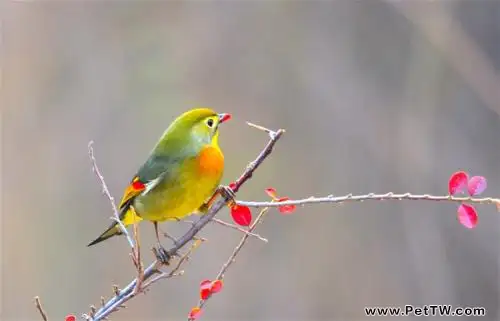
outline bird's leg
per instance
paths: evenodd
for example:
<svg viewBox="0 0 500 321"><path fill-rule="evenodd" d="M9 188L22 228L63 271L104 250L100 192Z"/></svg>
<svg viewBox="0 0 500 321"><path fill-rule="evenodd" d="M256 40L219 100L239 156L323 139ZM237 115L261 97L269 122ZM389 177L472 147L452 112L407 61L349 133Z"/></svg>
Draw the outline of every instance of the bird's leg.
<svg viewBox="0 0 500 321"><path fill-rule="evenodd" d="M163 246L162 246L160 241L159 234L158 222L154 221L156 222L153 222L154 225L157 242L157 248L155 252L157 259L163 263L168 265L170 257L170 256Z"/></svg>

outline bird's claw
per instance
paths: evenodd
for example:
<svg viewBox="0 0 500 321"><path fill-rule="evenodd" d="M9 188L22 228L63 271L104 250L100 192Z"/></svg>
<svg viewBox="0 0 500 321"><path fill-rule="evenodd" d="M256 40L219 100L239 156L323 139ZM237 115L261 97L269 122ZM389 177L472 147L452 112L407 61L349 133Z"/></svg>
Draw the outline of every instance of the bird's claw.
<svg viewBox="0 0 500 321"><path fill-rule="evenodd" d="M171 256L163 246L159 245L155 248L153 248L153 251L157 259L161 262L166 265L169 265L169 262L172 256Z"/></svg>
<svg viewBox="0 0 500 321"><path fill-rule="evenodd" d="M235 201L236 196L234 192L229 186L222 185L220 186L219 186L218 190L221 196L227 201L227 205L230 206L234 204L234 199Z"/></svg>

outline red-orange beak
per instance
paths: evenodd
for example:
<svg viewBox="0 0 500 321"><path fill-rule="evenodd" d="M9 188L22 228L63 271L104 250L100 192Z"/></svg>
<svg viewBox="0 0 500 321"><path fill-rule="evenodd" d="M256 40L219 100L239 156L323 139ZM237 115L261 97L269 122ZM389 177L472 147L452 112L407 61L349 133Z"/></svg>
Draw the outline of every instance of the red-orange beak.
<svg viewBox="0 0 500 321"><path fill-rule="evenodd" d="M231 114L225 113L220 113L222 114L218 114L219 119L219 123L222 123L227 121L232 118Z"/></svg>

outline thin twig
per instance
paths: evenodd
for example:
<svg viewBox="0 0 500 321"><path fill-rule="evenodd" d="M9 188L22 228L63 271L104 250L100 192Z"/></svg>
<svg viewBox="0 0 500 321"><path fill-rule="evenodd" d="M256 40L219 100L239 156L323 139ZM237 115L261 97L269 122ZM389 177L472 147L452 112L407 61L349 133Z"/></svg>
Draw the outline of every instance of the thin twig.
<svg viewBox="0 0 500 321"><path fill-rule="evenodd" d="M123 232L127 239L131 248L134 249L134 243L132 239L124 225L120 220L118 208L116 206L115 201L108 188L105 182L104 178L100 172L94 154L93 147L93 141L89 141L88 148L89 156L92 162L92 168L94 173L95 173L101 184L103 192L109 200L111 204L114 216L113 215L113 220L117 222L122 232Z"/></svg>
<svg viewBox="0 0 500 321"><path fill-rule="evenodd" d="M151 279L146 283L144 283L143 288L143 290L147 288L153 284L161 279L166 278L170 278L178 275L182 275L184 274L183 270L180 270L181 267L183 263L187 261L192 252L200 246L203 241L203 239L197 239L197 240L193 242L192 246L190 248L185 254L181 256L176 265L169 273L162 272L158 275Z"/></svg>
<svg viewBox="0 0 500 321"><path fill-rule="evenodd" d="M229 200L225 199L219 199L209 208L208 212L195 222L192 226L182 237L178 239L176 244L167 252L170 256L174 256L181 248L194 239L200 230L211 221L214 216L224 207ZM269 134L270 140L254 161L250 163L240 177L236 181L232 187L235 194L243 184L251 178L254 172L271 153L276 143L285 131L281 129L277 131L266 130ZM134 290L138 280L134 279L114 297L107 301L95 314L91 321L98 321L102 320L108 316L117 308L137 295ZM159 261L155 260L144 271L143 283L158 272Z"/></svg>
<svg viewBox="0 0 500 321"><path fill-rule="evenodd" d="M465 202L479 204L487 204L500 205L500 199L496 198L477 198L468 196L462 197L450 196L452 195L437 196L426 194L417 195L409 193L397 194L390 192L383 194L379 194L371 193L363 195L354 195L350 194L342 196L335 197L331 195L324 197L310 197L305 199L293 200L289 200L281 202L266 202L244 201L234 200L237 205L257 208L262 207L279 207L287 205L301 205L323 203L361 202L374 200L378 201L387 200L402 200L425 201L431 201L452 202L461 203Z"/></svg>
<svg viewBox="0 0 500 321"><path fill-rule="evenodd" d="M44 310L41 303L40 299L37 295L34 299L35 301L35 305L38 310L44 321L48 321L48 319L47 315Z"/></svg>
<svg viewBox="0 0 500 321"><path fill-rule="evenodd" d="M235 248L232 253L224 264L219 272L214 280L223 280L225 274L228 269L235 261L236 257L248 239L250 235L246 233L241 239L239 243ZM262 209L254 221L249 228L248 232L252 232L256 228L259 223L261 223L266 213L270 209L267 207ZM198 306L201 310L211 296L209 295L206 300L200 299ZM193 321L193 318L188 318L189 321Z"/></svg>
<svg viewBox="0 0 500 321"><path fill-rule="evenodd" d="M231 228L239 231L245 234L256 238L262 241L267 243L269 241L265 238L264 238L258 234L249 232L249 231L242 228L238 226L224 221L217 218L213 218L212 221L217 223L223 226Z"/></svg>
<svg viewBox="0 0 500 321"><path fill-rule="evenodd" d="M140 292L142 288L141 286L143 282L144 272L144 268L141 257L140 245L139 234L138 224L136 215L134 215L133 232L135 242L135 246L133 249L132 255L134 262L136 266L137 272L136 286L134 290L136 292Z"/></svg>

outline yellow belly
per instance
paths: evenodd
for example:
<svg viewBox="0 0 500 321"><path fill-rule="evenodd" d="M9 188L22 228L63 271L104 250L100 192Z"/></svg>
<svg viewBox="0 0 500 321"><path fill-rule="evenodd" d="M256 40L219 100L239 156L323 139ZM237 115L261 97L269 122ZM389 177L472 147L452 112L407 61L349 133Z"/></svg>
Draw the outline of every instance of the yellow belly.
<svg viewBox="0 0 500 321"><path fill-rule="evenodd" d="M133 205L136 211L143 219L153 221L177 220L185 217L198 210L202 204L212 196L220 182L222 171L210 172L195 170L189 171L182 171L184 174L177 180L173 182L169 181L160 182L158 186L144 195L138 196L134 201Z"/></svg>

